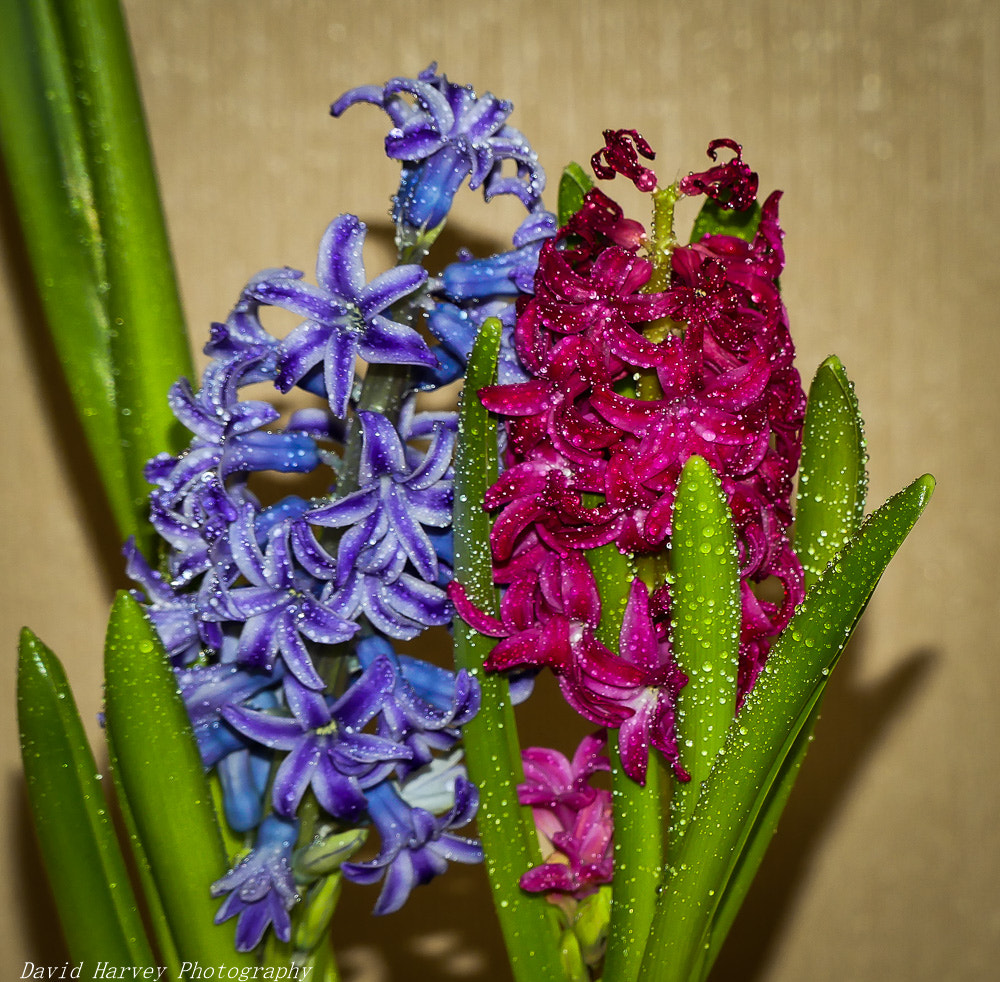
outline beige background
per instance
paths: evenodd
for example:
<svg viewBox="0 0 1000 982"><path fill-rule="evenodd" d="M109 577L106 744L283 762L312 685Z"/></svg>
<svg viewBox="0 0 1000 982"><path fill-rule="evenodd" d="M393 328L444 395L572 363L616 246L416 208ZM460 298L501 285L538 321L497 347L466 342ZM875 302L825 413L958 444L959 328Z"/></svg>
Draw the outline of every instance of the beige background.
<svg viewBox="0 0 1000 982"><path fill-rule="evenodd" d="M765 0L516 2L252 0L126 0L192 335L200 348L210 319L223 319L249 273L283 263L309 269L325 221L344 210L383 226L397 166L378 159L386 118L360 106L338 122L327 117L327 104L349 86L417 72L435 58L454 81L471 81L516 102L515 124L529 135L552 176L572 157L583 160L599 145L602 127L638 127L657 149L660 177L702 168L707 140L724 135L740 139L765 188L782 187L789 263L783 282L804 377L831 351L839 354L855 380L868 426L874 503L927 469L940 480L928 512L885 578L832 690L816 744L762 875L714 979L762 982L968 982L995 977L1000 938L997 748L1000 653L997 637L998 359L1000 112L1000 6L989 0ZM102 622L111 588L121 584L116 550L47 348L7 214L0 319L5 357L2 606L3 773L2 978L17 978L25 960L61 961L24 816L13 716L13 649L16 629L27 622L65 658L87 721L99 711ZM341 931L348 979L504 979L478 870L417 894L407 913L374 924L358 915ZM466 194L460 220L489 248L514 215ZM355 888L344 906L366 909L374 894ZM376 247L367 256L371 270L387 258Z"/></svg>

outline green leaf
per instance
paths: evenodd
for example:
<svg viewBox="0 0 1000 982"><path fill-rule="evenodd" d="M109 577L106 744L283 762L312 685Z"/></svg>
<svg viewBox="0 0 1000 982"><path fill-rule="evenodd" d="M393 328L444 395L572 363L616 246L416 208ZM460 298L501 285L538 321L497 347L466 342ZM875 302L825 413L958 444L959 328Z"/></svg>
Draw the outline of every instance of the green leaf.
<svg viewBox="0 0 1000 982"><path fill-rule="evenodd" d="M812 585L837 552L854 533L863 519L867 486L866 458L863 424L853 386L836 356L830 356L819 367L810 387L803 436L803 447L798 484L795 527L795 549L805 571L807 589Z"/></svg>
<svg viewBox="0 0 1000 982"><path fill-rule="evenodd" d="M716 234L734 236L750 243L755 236L761 219L761 206L756 202L748 209L742 211L725 209L713 199L707 199L696 217L692 230L691 243L698 243L705 235Z"/></svg>
<svg viewBox="0 0 1000 982"><path fill-rule="evenodd" d="M483 697L478 715L462 728L469 777L479 788L480 802L477 822L495 905L516 980L562 979L555 908L540 895L525 894L517 884L521 874L541 861L530 809L519 806L515 784L523 778L519 746L507 680L498 674L485 674L481 668L495 643L456 617L454 627L456 667L466 669L478 680ZM496 480L498 461L496 424L475 395L479 389L493 382L501 335L501 323L493 317L485 322L473 348L459 410L459 436L455 462L455 576L474 605L496 617L499 601L493 582L489 543L490 521L482 506L486 488Z"/></svg>
<svg viewBox="0 0 1000 982"><path fill-rule="evenodd" d="M759 816L809 720L829 674L839 658L884 569L923 510L933 490L934 480L926 475L887 501L861 528L822 575L772 649L766 665L737 718L731 724L724 749L703 788L693 817L666 874L641 977L646 982L687 982L698 977L713 918Z"/></svg>
<svg viewBox="0 0 1000 982"><path fill-rule="evenodd" d="M656 751L650 752L647 764L646 782L643 787L624 772L617 744L618 730L609 732L609 754L611 759L614 827L614 868L608 938L603 977L614 982L630 982L638 978L643 953L655 912L657 894L664 861L665 802L663 785L666 777Z"/></svg>
<svg viewBox="0 0 1000 982"><path fill-rule="evenodd" d="M181 962L170 926L138 832L134 815L121 780L121 771L111 733L105 728L105 734L113 783L120 812L127 835L139 881L147 920L151 928L158 954L173 978L180 978Z"/></svg>
<svg viewBox="0 0 1000 982"><path fill-rule="evenodd" d="M840 548L855 534L863 518L867 479L862 421L852 386L838 359L833 355L819 367L810 389L805 425L796 514L796 542L803 563L807 588L812 586ZM758 869L781 816L810 743L822 702L821 697L815 704L805 725L800 731L771 788L735 866L712 923L710 947L706 957L705 972L711 967Z"/></svg>
<svg viewBox="0 0 1000 982"><path fill-rule="evenodd" d="M136 526L119 431L109 334L111 321L105 304L107 284L103 247L68 56L51 1L0 0L0 144L28 255L54 345L86 439L97 467L122 539Z"/></svg>
<svg viewBox="0 0 1000 982"><path fill-rule="evenodd" d="M143 465L154 453L179 449L180 431L166 402L167 389L178 376L191 373L191 362L126 32L117 0L0 0L0 141L30 259L54 346L122 538L131 533L148 541Z"/></svg>
<svg viewBox="0 0 1000 982"><path fill-rule="evenodd" d="M607 948L604 969L605 978L623 982L636 978L649 926L652 920L660 874L664 858L663 829L665 825L662 798L662 772L655 753L649 754L646 785L641 786L624 772L617 747L617 732L609 734L609 755L611 760L615 838L615 864ZM613 543L586 551L586 557L593 570L601 599L602 615L595 632L599 640L612 651L618 652L621 626L631 584L636 575L635 564L631 557L621 554Z"/></svg>
<svg viewBox="0 0 1000 982"><path fill-rule="evenodd" d="M148 488L142 476L146 460L160 452L176 450L180 431L167 402L167 391L180 375L192 375L192 364L174 270L127 32L118 0L64 0L59 4L68 53L76 70L74 78L107 263L108 288L107 303L120 429L135 508L143 516Z"/></svg>
<svg viewBox="0 0 1000 982"><path fill-rule="evenodd" d="M580 165L571 161L565 168L560 179L558 195L558 226L563 226L582 207L585 195L593 186L593 182Z"/></svg>
<svg viewBox="0 0 1000 982"><path fill-rule="evenodd" d="M136 601L124 592L119 594L112 609L105 648L106 726L115 751L118 779L127 799L140 843L182 960L250 966L252 958L235 952L233 921L217 927L213 923L217 905L208 892L212 882L227 872L227 863L207 781L191 726L166 654L153 627Z"/></svg>
<svg viewBox="0 0 1000 982"><path fill-rule="evenodd" d="M674 506L670 553L673 570L671 617L673 649L678 664L688 677L688 683L679 693L676 705L676 723L682 763L692 780L676 787L671 805L671 850L683 831L697 800L702 782L708 777L736 711L738 655L742 615L738 557L730 507L717 476L705 459L693 455L684 466Z"/></svg>
<svg viewBox="0 0 1000 982"><path fill-rule="evenodd" d="M706 976L716 958L757 873L788 800L813 736L813 732L820 713L821 700L817 700L805 724L799 732L769 791L736 863L712 921L710 947L706 953L702 977Z"/></svg>
<svg viewBox="0 0 1000 982"><path fill-rule="evenodd" d="M71 958L94 967L99 960L125 965L154 965L154 958L146 937L120 848L109 819L100 780L67 680L57 657L26 627L20 638L17 691L19 725L23 761L34 822Z"/></svg>

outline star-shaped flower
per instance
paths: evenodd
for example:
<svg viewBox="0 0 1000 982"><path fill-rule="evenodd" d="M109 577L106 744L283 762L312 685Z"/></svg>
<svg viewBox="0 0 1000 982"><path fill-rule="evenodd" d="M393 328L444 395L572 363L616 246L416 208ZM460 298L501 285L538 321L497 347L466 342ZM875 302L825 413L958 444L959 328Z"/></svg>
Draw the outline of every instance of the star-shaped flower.
<svg viewBox="0 0 1000 982"><path fill-rule="evenodd" d="M391 308L423 284L428 274L419 265L399 265L367 282L362 254L367 227L354 215L341 215L330 224L322 239L318 256L315 286L302 281L300 272L290 269L265 271L247 286L247 292L258 301L292 311L307 319L290 333L279 345L276 386L285 393L297 384L308 383L312 372L321 373L332 411L341 418L346 412L354 380L355 362L358 355L370 363L436 366L436 360L416 329L393 319Z"/></svg>

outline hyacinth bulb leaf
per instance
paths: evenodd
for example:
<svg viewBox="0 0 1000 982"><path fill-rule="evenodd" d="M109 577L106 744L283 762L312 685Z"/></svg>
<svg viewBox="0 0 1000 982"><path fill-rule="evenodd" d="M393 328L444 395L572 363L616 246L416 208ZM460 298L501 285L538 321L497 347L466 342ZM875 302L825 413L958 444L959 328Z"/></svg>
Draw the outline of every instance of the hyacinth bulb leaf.
<svg viewBox="0 0 1000 982"><path fill-rule="evenodd" d="M755 820L753 826L734 867L712 921L709 948L705 950L698 977L704 979L713 964L759 869L789 797L811 742L822 704L821 697L815 703L786 756Z"/></svg>
<svg viewBox="0 0 1000 982"><path fill-rule="evenodd" d="M67 0L63 23L67 50L73 65L83 132L107 267L106 303L111 323L110 344L120 430L134 506L144 518L148 488L143 478L144 463L159 452L178 450L180 430L164 395L179 376L192 375L191 357L128 36L118 0Z"/></svg>
<svg viewBox="0 0 1000 982"><path fill-rule="evenodd" d="M821 364L810 387L800 468L796 516L796 543L804 569L807 588L813 584L838 551L855 534L863 519L867 486L866 460L862 421L853 387L837 356L831 356ZM710 947L706 955L706 968L711 966L750 887L777 826L810 743L823 701L818 698L769 792L727 886L713 920Z"/></svg>
<svg viewBox="0 0 1000 982"><path fill-rule="evenodd" d="M558 191L558 226L564 226L574 214L582 207L586 193L594 186L592 181L580 165L571 161L564 169L560 181Z"/></svg>
<svg viewBox="0 0 1000 982"><path fill-rule="evenodd" d="M691 243L697 243L707 235L730 235L751 243L755 236L761 219L761 206L755 201L751 207L744 210L726 210L715 200L708 197L697 215L692 228Z"/></svg>
<svg viewBox="0 0 1000 982"><path fill-rule="evenodd" d="M44 0L3 0L4 30L0 50L0 138L39 293L65 377L122 537L133 533L144 546L151 538L145 516L147 486L142 476L146 460L165 449L178 449L176 425L164 394L179 375L191 374L191 359L128 39L118 0L70 0L58 6Z"/></svg>
<svg viewBox="0 0 1000 982"><path fill-rule="evenodd" d="M116 779L122 789L141 848L140 858L147 863L180 957L184 960L243 965L252 965L252 958L234 951L233 923L214 926L215 906L206 887L226 872L227 862L209 788L189 719L165 650L139 603L126 593L119 593L110 614L105 651L106 725L114 756Z"/></svg>
<svg viewBox="0 0 1000 982"><path fill-rule="evenodd" d="M136 822L121 780L121 772L112 736L105 727L105 737L108 753L110 769L118 807L131 849L134 866L137 872L144 905L154 941L162 962L172 974L180 974L181 961L166 913L137 829Z"/></svg>
<svg viewBox="0 0 1000 982"><path fill-rule="evenodd" d="M867 487L866 455L862 421L853 386L837 356L830 356L819 366L809 390L796 502L795 548L804 570L807 589L813 584L841 547L855 532L863 519Z"/></svg>
<svg viewBox="0 0 1000 982"><path fill-rule="evenodd" d="M736 711L738 655L742 614L738 556L730 508L718 478L703 457L693 456L685 463L674 506L671 559L674 576L671 587L673 655L689 680L678 696L676 706L677 729L682 763L692 780L676 787L671 806L671 828L679 834L694 808L702 782L708 777Z"/></svg>
<svg viewBox="0 0 1000 982"><path fill-rule="evenodd" d="M126 463L121 443L110 344L110 321L104 290L106 279L102 235L95 206L93 185L69 58L52 4L38 1L2 0L3 29L0 33L0 145L29 260L43 310L86 441L93 456L121 539L140 526L141 516L133 508Z"/></svg>
<svg viewBox="0 0 1000 982"><path fill-rule="evenodd" d="M702 789L695 811L666 872L640 977L649 982L688 982L703 977L715 914L762 815L766 815L768 798L780 782L782 773L794 760L800 735L807 728L827 680L863 612L882 573L923 510L934 488L934 479L925 475L897 494L871 515L825 570L772 649L766 666L728 732L726 743ZM673 929L681 918L688 925L682 933Z"/></svg>
<svg viewBox="0 0 1000 982"><path fill-rule="evenodd" d="M99 774L60 660L26 627L20 637L17 685L17 697L20 738L29 801L45 867L49 877L71 959L94 968L99 961L149 966L154 962L120 848L109 817Z"/></svg>
<svg viewBox="0 0 1000 982"><path fill-rule="evenodd" d="M485 674L481 668L495 642L456 618L454 626L456 668L469 670L481 685L482 701L478 715L463 728L468 774L479 790L478 828L487 858L487 871L515 980L523 982L539 978L562 980L555 908L540 895L526 894L517 884L522 873L541 862L530 809L518 805L516 783L523 778L520 753L508 683L500 674ZM489 541L490 521L481 504L486 490L496 479L498 468L497 424L478 399L478 390L494 382L501 335L501 323L492 317L484 322L472 351L459 410L459 437L456 451L454 497L455 579L463 585L470 600L481 610L496 617L499 601L493 581Z"/></svg>

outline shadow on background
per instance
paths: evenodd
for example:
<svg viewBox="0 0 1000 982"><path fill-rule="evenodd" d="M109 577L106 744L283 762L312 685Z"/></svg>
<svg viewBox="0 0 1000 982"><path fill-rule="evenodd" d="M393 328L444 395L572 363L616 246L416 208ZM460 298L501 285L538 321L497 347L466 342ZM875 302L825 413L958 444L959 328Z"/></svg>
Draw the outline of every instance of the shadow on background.
<svg viewBox="0 0 1000 982"><path fill-rule="evenodd" d="M876 683L860 686L856 666L863 660L863 625L828 683L815 740L811 746L773 840L711 974L710 982L752 982L766 977L766 971L789 914L801 895L804 877L855 784L889 727L904 712L935 663L934 651L917 650Z"/></svg>

